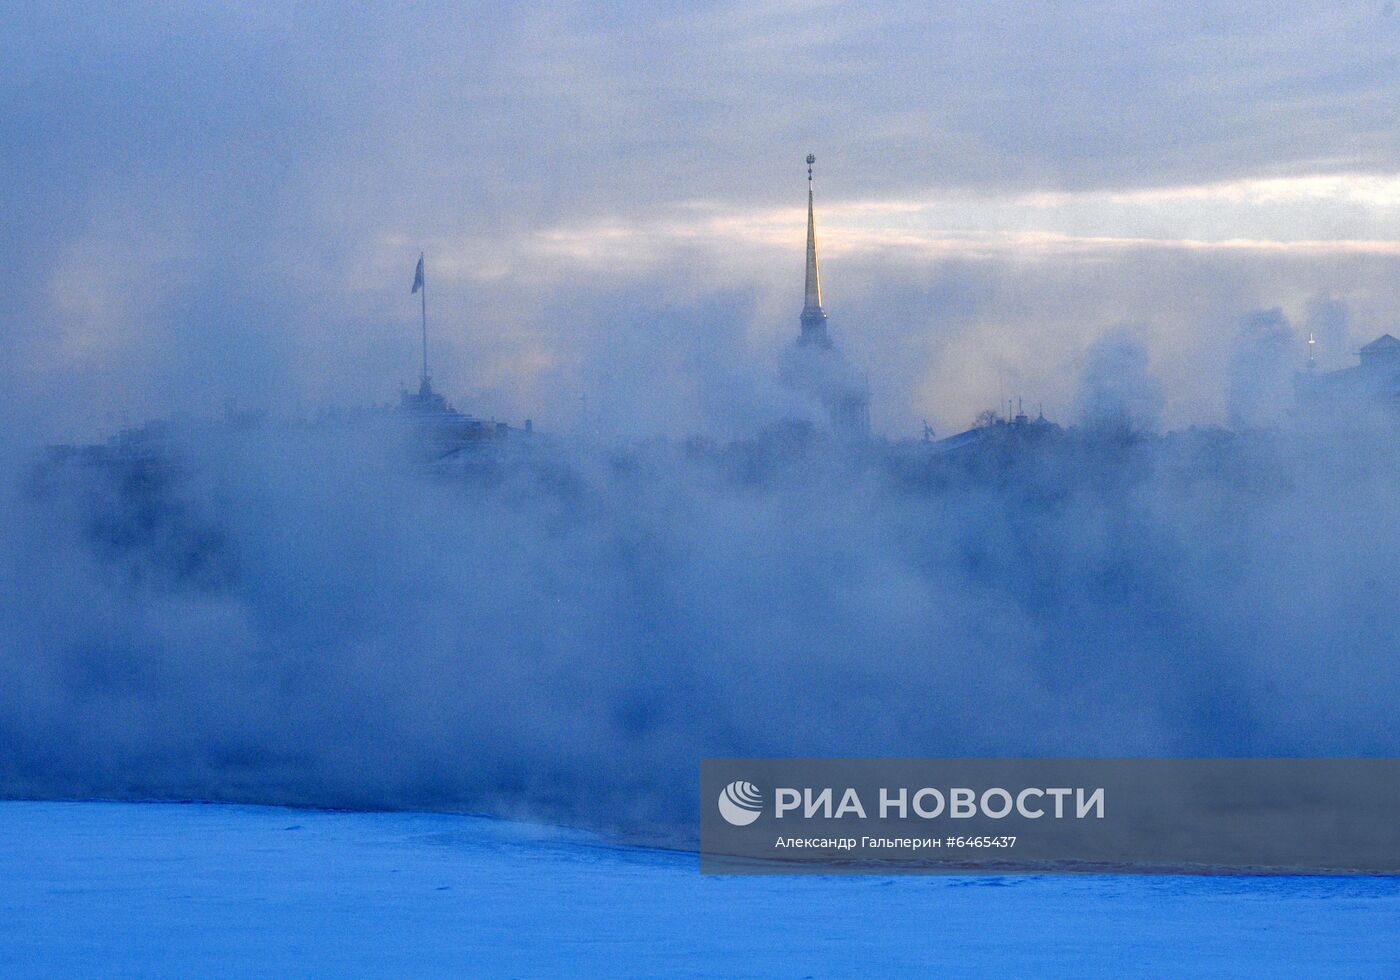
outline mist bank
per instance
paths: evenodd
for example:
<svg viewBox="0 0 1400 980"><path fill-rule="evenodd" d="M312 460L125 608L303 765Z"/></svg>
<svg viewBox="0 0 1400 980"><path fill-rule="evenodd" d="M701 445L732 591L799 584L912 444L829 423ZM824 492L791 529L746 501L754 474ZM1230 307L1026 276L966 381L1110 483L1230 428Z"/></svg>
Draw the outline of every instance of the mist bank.
<svg viewBox="0 0 1400 980"><path fill-rule="evenodd" d="M1154 436L1107 428L1070 429L1030 441L996 437L956 454L911 442L844 451L804 425L779 426L746 441L592 445L543 439L510 441L437 469L409 463L398 428L370 422L309 429L174 428L142 462L92 466L53 458L16 468L7 486L0 649L0 796L202 798L370 808L451 808L653 832L687 831L692 819L701 756L813 756L1395 754L1393 710L1400 692L1393 639L1400 634L1400 455L1391 436L1200 431Z"/></svg>

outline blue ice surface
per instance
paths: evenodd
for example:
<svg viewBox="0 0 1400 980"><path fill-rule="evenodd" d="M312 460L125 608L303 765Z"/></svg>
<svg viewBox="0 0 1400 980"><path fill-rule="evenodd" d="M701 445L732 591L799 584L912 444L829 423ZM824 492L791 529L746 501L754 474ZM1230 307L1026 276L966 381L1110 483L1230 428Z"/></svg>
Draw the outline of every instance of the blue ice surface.
<svg viewBox="0 0 1400 980"><path fill-rule="evenodd" d="M587 833L479 817L414 813L345 813L212 804L0 802L0 972L7 976L235 975L724 976L803 977L869 975L1077 975L1400 976L1400 879L1046 875L997 877L701 876L694 854L619 846Z"/></svg>

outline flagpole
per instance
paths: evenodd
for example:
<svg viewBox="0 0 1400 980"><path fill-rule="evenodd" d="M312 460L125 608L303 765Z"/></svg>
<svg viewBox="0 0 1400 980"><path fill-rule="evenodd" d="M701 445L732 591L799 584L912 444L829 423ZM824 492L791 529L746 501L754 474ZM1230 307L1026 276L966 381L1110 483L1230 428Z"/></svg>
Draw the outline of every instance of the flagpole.
<svg viewBox="0 0 1400 980"><path fill-rule="evenodd" d="M426 274L424 262L424 254L420 252L420 264L424 269L423 281L420 290L422 325L422 380L425 387L428 382L427 349L426 320Z"/></svg>

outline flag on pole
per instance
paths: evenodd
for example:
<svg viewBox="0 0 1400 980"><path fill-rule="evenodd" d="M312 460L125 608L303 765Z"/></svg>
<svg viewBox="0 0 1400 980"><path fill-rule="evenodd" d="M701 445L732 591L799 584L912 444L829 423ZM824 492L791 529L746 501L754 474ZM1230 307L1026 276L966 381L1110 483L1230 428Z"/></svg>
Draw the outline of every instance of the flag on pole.
<svg viewBox="0 0 1400 980"><path fill-rule="evenodd" d="M420 258L417 264L415 275L411 291L411 294L416 294L424 285L424 257L420 253Z"/></svg>

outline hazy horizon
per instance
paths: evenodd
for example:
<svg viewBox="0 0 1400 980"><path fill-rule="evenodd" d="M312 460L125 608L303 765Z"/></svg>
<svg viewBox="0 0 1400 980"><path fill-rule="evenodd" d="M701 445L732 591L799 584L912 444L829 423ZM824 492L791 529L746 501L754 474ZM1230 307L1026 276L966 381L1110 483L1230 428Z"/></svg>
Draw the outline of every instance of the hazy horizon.
<svg viewBox="0 0 1400 980"><path fill-rule="evenodd" d="M388 16L327 3L218 5L142 2L117 11L15 4L0 15L0 170L6 214L0 309L10 340L0 355L10 442L100 438L123 424L171 414L217 415L226 402L282 414L389 401L417 374L417 304L407 291L419 250L428 252L429 309L437 386L467 410L568 431L586 402L598 428L619 436L747 433L770 417L777 354L796 336L801 297L805 153L815 151L819 231L832 335L870 376L874 430L893 437L958 430L1005 393L1071 422L1080 378L1097 341L1131 332L1142 346L1166 427L1228 422L1235 370L1261 316L1272 316L1286 343L1264 370L1270 386L1302 364L1307 332L1319 333L1324 367L1393 326L1400 301L1400 143L1392 124L1400 25L1393 3L1209 5L1186 13L1153 3L1058 10L1018 2L947 8L890 5L875 13L825 3L465 6L431 2Z"/></svg>

